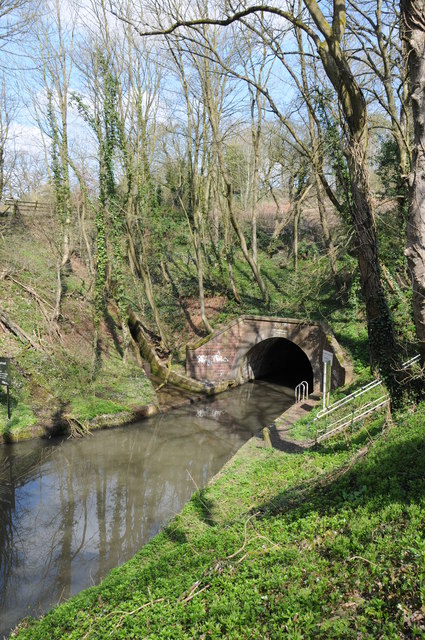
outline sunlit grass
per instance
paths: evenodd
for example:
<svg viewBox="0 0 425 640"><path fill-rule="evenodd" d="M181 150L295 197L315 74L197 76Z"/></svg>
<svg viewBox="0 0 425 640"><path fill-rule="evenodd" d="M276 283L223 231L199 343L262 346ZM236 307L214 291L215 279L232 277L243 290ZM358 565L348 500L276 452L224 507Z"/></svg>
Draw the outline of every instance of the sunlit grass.
<svg viewBox="0 0 425 640"><path fill-rule="evenodd" d="M310 452L286 455L272 450L249 448L221 473L216 482L196 494L169 526L126 564L112 572L102 584L85 591L48 614L42 621L23 628L13 638L36 640L49 637L72 638L233 638L374 638L425 637L423 624L425 547L423 529L425 517L425 405L414 414L399 414L392 430L375 419L352 436L344 435Z"/></svg>

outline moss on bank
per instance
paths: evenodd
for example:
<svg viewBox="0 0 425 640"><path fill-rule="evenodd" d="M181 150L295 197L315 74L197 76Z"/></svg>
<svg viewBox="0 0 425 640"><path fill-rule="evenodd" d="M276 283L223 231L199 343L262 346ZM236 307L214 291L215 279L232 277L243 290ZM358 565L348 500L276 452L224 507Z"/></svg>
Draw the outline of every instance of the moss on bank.
<svg viewBox="0 0 425 640"><path fill-rule="evenodd" d="M11 637L18 639L72 638L80 640L107 638L293 638L425 638L424 614L425 514L425 404L414 413L397 414L395 425L390 430L379 417L350 438L343 436L316 449L299 454L285 454L247 444L208 487L196 493L178 517L126 564L112 572L100 585L84 591L37 622L25 621Z"/></svg>
<svg viewBox="0 0 425 640"><path fill-rule="evenodd" d="M124 366L119 359L110 359L95 382L78 383L75 376L70 378L62 385L57 371L53 372L51 382L44 380L36 385L31 394L17 366L12 366L12 378L13 382L10 392L11 416L8 420L6 390L0 388L0 443L23 440L33 437L68 432L77 426L87 429L91 429L127 423L153 413L157 402L155 392L150 381L144 374L140 367L131 363ZM34 375L29 367L24 374L31 379ZM41 375L45 373L42 368Z"/></svg>

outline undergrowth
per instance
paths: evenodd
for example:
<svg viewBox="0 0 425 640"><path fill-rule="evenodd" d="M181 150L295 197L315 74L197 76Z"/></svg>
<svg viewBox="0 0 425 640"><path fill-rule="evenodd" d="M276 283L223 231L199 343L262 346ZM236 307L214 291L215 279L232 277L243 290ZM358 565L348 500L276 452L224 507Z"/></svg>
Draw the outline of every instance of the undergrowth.
<svg viewBox="0 0 425 640"><path fill-rule="evenodd" d="M16 440L43 434L43 429L59 428L71 420L84 423L104 415L113 415L124 412L128 415L136 408L156 401L154 390L140 365L132 355L124 362L115 305L108 309L101 327L101 362L95 376L93 372L93 312L89 278L83 261L76 250L73 255L64 283L61 318L59 322L53 322L56 280L56 257L50 241L57 231L54 219L38 219L22 218L4 229L0 241L0 257L3 270L0 274L0 296L3 312L10 322L25 334L26 338L19 337L0 321L0 355L11 358L11 379L10 394L11 418L8 420L5 388L0 388L0 441ZM44 233L44 228L49 230L49 237Z"/></svg>

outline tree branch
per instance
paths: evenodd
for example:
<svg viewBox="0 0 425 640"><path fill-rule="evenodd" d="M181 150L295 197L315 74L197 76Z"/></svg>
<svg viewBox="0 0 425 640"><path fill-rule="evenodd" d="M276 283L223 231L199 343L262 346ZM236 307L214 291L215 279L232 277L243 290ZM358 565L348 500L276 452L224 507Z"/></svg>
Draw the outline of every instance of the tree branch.
<svg viewBox="0 0 425 640"><path fill-rule="evenodd" d="M164 28L143 30L136 25L133 21L127 18L113 8L112 0L109 0L109 9L110 13L123 22L133 27L141 37L150 36L169 35L181 28L191 28L203 25L228 26L243 19L248 16L260 13L268 13L283 18L304 30L317 44L318 38L316 33L304 22L295 16L290 12L266 5L255 5L234 13L230 16L221 19L204 17L192 20L177 20L168 27Z"/></svg>

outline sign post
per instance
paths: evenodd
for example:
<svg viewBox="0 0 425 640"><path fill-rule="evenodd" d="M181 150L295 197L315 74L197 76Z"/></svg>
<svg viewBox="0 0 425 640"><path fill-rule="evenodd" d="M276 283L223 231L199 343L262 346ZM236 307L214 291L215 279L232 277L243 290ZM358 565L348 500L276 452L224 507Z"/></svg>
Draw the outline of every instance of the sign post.
<svg viewBox="0 0 425 640"><path fill-rule="evenodd" d="M327 402L328 390L329 382L331 379L331 370L333 359L333 353L324 349L323 349L322 353L323 371L323 411L326 407ZM329 377L328 374L328 364L329 366Z"/></svg>
<svg viewBox="0 0 425 640"><path fill-rule="evenodd" d="M0 384L7 387L7 404L8 420L11 416L10 405L10 394L9 390L10 384L10 359L5 357L0 357Z"/></svg>

